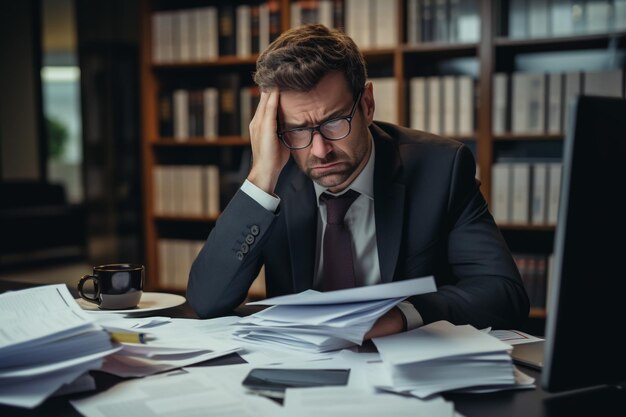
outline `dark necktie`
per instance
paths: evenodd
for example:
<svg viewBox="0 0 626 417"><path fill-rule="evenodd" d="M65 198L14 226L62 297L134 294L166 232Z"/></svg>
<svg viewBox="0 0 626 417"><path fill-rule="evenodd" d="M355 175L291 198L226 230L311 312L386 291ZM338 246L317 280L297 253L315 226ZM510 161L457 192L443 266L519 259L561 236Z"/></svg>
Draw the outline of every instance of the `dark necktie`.
<svg viewBox="0 0 626 417"><path fill-rule="evenodd" d="M360 194L352 189L339 196L333 196L324 192L319 198L326 203L327 215L327 223L323 240L323 272L320 286L320 290L324 291L328 291L354 287L356 283L355 279L351 232L344 222L344 218L350 206Z"/></svg>

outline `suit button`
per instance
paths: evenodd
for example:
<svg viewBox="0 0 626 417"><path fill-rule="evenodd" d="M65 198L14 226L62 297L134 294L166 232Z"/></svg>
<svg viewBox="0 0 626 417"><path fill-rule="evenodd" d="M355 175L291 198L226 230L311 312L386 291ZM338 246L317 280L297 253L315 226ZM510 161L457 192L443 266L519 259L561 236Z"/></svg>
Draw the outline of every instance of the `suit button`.
<svg viewBox="0 0 626 417"><path fill-rule="evenodd" d="M244 254L240 251L239 250L236 254L237 259L240 261L242 261L244 258Z"/></svg>
<svg viewBox="0 0 626 417"><path fill-rule="evenodd" d="M252 245L254 243L255 239L255 238L252 234L248 234L245 239L245 241L248 245Z"/></svg>
<svg viewBox="0 0 626 417"><path fill-rule="evenodd" d="M248 253L249 249L249 245L247 243L243 243L241 246L240 251L244 254Z"/></svg>
<svg viewBox="0 0 626 417"><path fill-rule="evenodd" d="M258 225L252 225L250 229L251 234L254 236L258 236L260 232Z"/></svg>

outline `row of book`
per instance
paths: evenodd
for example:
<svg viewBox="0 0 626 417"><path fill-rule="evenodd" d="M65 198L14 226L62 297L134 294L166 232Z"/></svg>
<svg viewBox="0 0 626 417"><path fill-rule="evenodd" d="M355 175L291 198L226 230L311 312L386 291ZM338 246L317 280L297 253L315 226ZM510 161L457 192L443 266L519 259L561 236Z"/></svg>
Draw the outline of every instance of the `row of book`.
<svg viewBox="0 0 626 417"><path fill-rule="evenodd" d="M240 136L244 138L249 138L249 126L260 99L260 90L255 86L237 88L238 84L231 86L222 83L219 87L210 87L192 90L180 89L164 92L159 96L159 135L163 138L173 138L178 141L187 141L190 137L203 138L208 141L215 141L220 136Z"/></svg>
<svg viewBox="0 0 626 417"><path fill-rule="evenodd" d="M475 0L407 0L406 22L407 28L407 44L416 44L424 42L436 42L463 43L478 42L480 35L480 23L479 2Z"/></svg>
<svg viewBox="0 0 626 417"><path fill-rule="evenodd" d="M474 79L470 76L433 76L431 77L414 77L410 79L410 127L437 134L464 136L473 136L475 127L474 94Z"/></svg>
<svg viewBox="0 0 626 417"><path fill-rule="evenodd" d="M264 50L281 32L281 21L280 0L267 0L238 5L225 2L219 5L174 10L155 11L152 16L152 59L155 64L211 61L227 55L249 56Z"/></svg>
<svg viewBox="0 0 626 417"><path fill-rule="evenodd" d="M369 49L390 48L395 47L398 43L397 29L398 25L398 2L394 1L368 0L345 0L345 8L344 12L345 22L345 31L361 49Z"/></svg>
<svg viewBox="0 0 626 417"><path fill-rule="evenodd" d="M193 262L204 245L204 241L200 240L178 239L162 238L158 240L158 262L159 266L158 281L158 287L181 291L186 289L190 270Z"/></svg>
<svg viewBox="0 0 626 417"><path fill-rule="evenodd" d="M493 99L492 128L494 134L502 134L506 132L511 132L517 134L539 134L543 133L562 134L568 123L568 106L572 98L577 95L591 95L620 97L624 96L624 72L621 68L615 70L557 73L521 72L510 73L495 73L493 83Z"/></svg>
<svg viewBox="0 0 626 417"><path fill-rule="evenodd" d="M566 36L595 33L606 33L626 30L626 0L510 0L508 12L508 37L513 38L534 38L556 36Z"/></svg>
<svg viewBox="0 0 626 417"><path fill-rule="evenodd" d="M218 87L211 87L190 90L184 89L163 92L159 98L159 135L163 138L173 138L178 141L186 141L190 138L203 138L209 141L215 141L220 136L240 136L244 138L249 138L249 125L254 115L260 99L260 90L257 86L239 87L239 79L237 74L220 74L218 83ZM376 100L379 104L376 109L375 119L394 123L398 123L398 116L397 81L392 77L368 79L374 84L374 92Z"/></svg>
<svg viewBox="0 0 626 417"><path fill-rule="evenodd" d="M527 162L521 161L496 161L492 166L491 212L497 224L532 225L556 225L557 221L561 181L561 175L562 165L560 161Z"/></svg>
<svg viewBox="0 0 626 417"><path fill-rule="evenodd" d="M220 191L221 187L220 180L220 174L218 166L212 165L203 166L197 165L158 165L153 168L154 194L154 211L156 215L218 216L220 212Z"/></svg>
<svg viewBox="0 0 626 417"><path fill-rule="evenodd" d="M549 282L552 274L553 254L517 253L513 253L513 257L520 273L523 282L528 294L531 307L542 308L546 308L548 294Z"/></svg>

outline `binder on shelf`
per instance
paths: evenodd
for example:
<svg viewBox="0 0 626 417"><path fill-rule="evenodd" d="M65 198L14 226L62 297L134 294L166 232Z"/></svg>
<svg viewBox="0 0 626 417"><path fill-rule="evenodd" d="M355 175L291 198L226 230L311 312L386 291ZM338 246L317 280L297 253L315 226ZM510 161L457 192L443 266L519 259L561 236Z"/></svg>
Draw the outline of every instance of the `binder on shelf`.
<svg viewBox="0 0 626 417"><path fill-rule="evenodd" d="M427 104L426 83L426 79L423 77L413 77L410 81L410 126L411 128L423 131L427 130Z"/></svg>
<svg viewBox="0 0 626 417"><path fill-rule="evenodd" d="M522 162L516 162L512 164L512 171L511 198L510 223L522 225L529 224L530 191L531 171L531 167L530 163Z"/></svg>
<svg viewBox="0 0 626 417"><path fill-rule="evenodd" d="M464 136L472 136L474 133L474 79L470 76L457 76L458 100L457 110L458 114L458 123L457 134Z"/></svg>
<svg viewBox="0 0 626 417"><path fill-rule="evenodd" d="M510 198L510 194L512 178L511 171L511 164L507 162L497 162L492 165L492 181L491 204L491 211L495 221L499 224L505 224L509 222L511 217L510 213L511 209Z"/></svg>
<svg viewBox="0 0 626 417"><path fill-rule="evenodd" d="M558 217L558 210L561 186L561 175L562 167L561 162L550 163L548 170L548 183L549 191L548 195L547 218L547 224L556 225Z"/></svg>
<svg viewBox="0 0 626 417"><path fill-rule="evenodd" d="M231 4L220 4L218 11L218 19L219 17L218 32L219 46L218 50L220 56L237 55L236 11L235 6Z"/></svg>
<svg viewBox="0 0 626 417"><path fill-rule="evenodd" d="M441 126L442 105L441 94L441 82L440 77L431 76L426 78L428 95L428 131L434 134L441 134L442 129Z"/></svg>
<svg viewBox="0 0 626 417"><path fill-rule="evenodd" d="M561 73L550 73L548 76L548 87L547 110L547 132L551 134L560 134L563 132L562 123L563 105L562 98L562 90L563 78Z"/></svg>
<svg viewBox="0 0 626 417"><path fill-rule="evenodd" d="M158 111L159 133L159 137L174 137L174 111L173 96L171 92L160 92L158 100Z"/></svg>
<svg viewBox="0 0 626 417"><path fill-rule="evenodd" d="M542 38L548 36L549 31L548 26L549 9L548 0L528 0L528 34L530 38Z"/></svg>
<svg viewBox="0 0 626 417"><path fill-rule="evenodd" d="M239 105L239 95L240 81L238 73L222 73L217 76L218 80L219 100L219 114L218 131L220 136L235 136L240 135Z"/></svg>
<svg viewBox="0 0 626 417"><path fill-rule="evenodd" d="M492 113L492 130L495 135L502 134L508 131L507 117L508 111L508 74L504 73L495 73L493 80L493 90Z"/></svg>
<svg viewBox="0 0 626 417"><path fill-rule="evenodd" d="M532 191L531 204L530 223L534 225L542 225L547 223L547 209L548 189L547 185L548 179L548 163L534 163L532 167Z"/></svg>
<svg viewBox="0 0 626 417"><path fill-rule="evenodd" d="M252 52L251 15L251 8L248 4L237 5L235 10L236 16L236 25L234 26L236 46L236 55L239 57L245 57L250 56Z"/></svg>
<svg viewBox="0 0 626 417"><path fill-rule="evenodd" d="M445 135L454 135L458 133L459 129L458 122L460 118L459 111L462 105L459 103L460 99L460 93L458 96L459 100L457 100L457 94L460 86L457 87L456 78L453 76L442 76L443 102L443 126L442 133Z"/></svg>
<svg viewBox="0 0 626 417"><path fill-rule="evenodd" d="M187 140L189 136L189 95L187 90L182 89L178 89L173 92L174 112L174 138L179 141Z"/></svg>

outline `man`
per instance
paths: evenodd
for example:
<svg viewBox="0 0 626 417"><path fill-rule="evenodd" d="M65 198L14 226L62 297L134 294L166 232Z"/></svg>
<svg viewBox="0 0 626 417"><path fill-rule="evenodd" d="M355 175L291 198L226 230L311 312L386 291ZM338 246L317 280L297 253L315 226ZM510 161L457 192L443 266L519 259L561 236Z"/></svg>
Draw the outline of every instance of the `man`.
<svg viewBox="0 0 626 417"><path fill-rule="evenodd" d="M250 128L253 162L248 178L221 215L191 269L186 298L201 318L229 313L245 299L249 287L264 264L268 297L311 289L328 289L370 285L434 274L438 292L409 298L380 318L365 338L391 334L439 320L479 327L516 328L529 314L528 298L517 269L475 180L475 163L472 153L460 142L374 120L375 101L372 83L367 81L363 56L349 36L321 25L310 25L286 31L259 56L255 80L263 92ZM344 219L331 220L332 200L325 195L353 196ZM352 236L349 250L326 237L340 231L341 239Z"/></svg>

